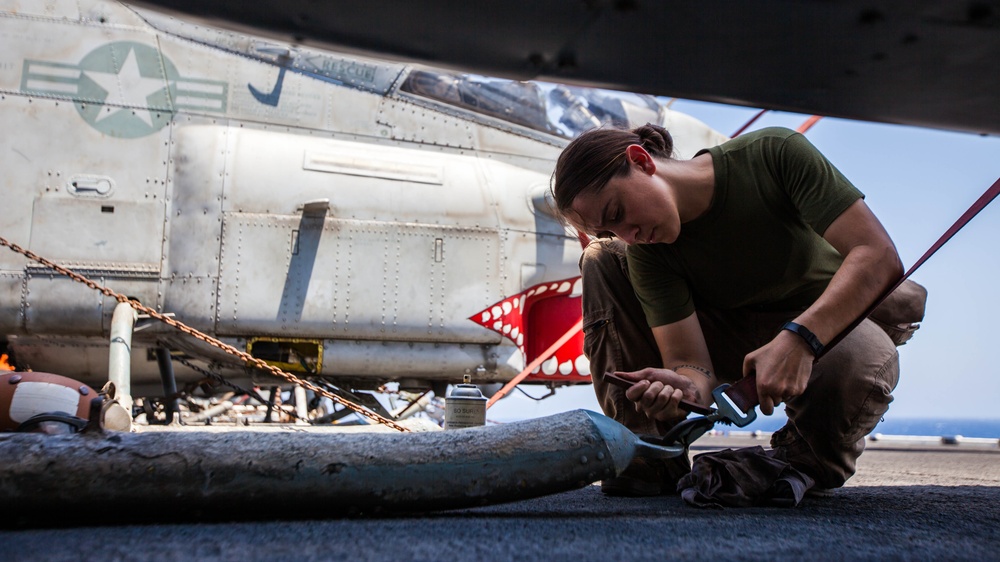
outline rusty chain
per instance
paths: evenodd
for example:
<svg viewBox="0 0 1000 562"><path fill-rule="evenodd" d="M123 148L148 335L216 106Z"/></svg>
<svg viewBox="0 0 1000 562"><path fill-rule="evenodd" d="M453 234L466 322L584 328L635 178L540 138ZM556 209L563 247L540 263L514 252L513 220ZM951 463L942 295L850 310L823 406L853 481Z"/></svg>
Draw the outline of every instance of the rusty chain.
<svg viewBox="0 0 1000 562"><path fill-rule="evenodd" d="M139 313L145 314L205 343L241 359L251 365L289 382L303 387L329 399L377 423L385 425L402 432L411 431L389 419L345 399L309 381L277 368L247 353L147 307L137 300L128 298L83 276L46 259L7 240L0 235L0 245L5 246L18 253L51 269L122 303L126 303Z"/></svg>

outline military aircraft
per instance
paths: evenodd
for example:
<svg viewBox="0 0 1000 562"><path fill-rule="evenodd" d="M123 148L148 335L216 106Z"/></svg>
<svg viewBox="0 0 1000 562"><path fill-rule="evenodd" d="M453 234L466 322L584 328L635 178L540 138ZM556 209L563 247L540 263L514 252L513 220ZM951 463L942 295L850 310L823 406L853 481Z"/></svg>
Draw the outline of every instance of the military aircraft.
<svg viewBox="0 0 1000 562"><path fill-rule="evenodd" d="M0 32L7 50L0 68L0 151L3 155L1 237L282 369L331 382L341 389L374 389L391 380L408 389L438 388L469 375L474 383L508 382L579 320L578 277L579 237L555 218L547 196L554 160L569 138L601 123L662 123L675 131L681 157L726 138L698 121L669 109L655 97L549 83L519 81L346 55L219 29L110 1L30 2L0 1ZM99 387L109 378L109 340L116 341L115 300L19 254L0 251L0 347L19 368L58 373ZM167 326L143 318L126 324L132 340L126 360L132 396L163 395L162 380L171 369L180 384L196 385L213 373L243 384L271 385L275 381L241 360ZM590 381L579 334L537 368L528 381L555 386Z"/></svg>
<svg viewBox="0 0 1000 562"><path fill-rule="evenodd" d="M341 0L333 4L311 0L257 1L249 4L238 0L131 0L136 3L167 9L219 25L247 29L303 44L312 44L506 77L615 88L620 90L819 115L982 133L1000 133L1000 77L995 70L1000 51L1000 0L875 0L734 2L730 0L687 2L652 0L486 0L477 2L386 0Z"/></svg>

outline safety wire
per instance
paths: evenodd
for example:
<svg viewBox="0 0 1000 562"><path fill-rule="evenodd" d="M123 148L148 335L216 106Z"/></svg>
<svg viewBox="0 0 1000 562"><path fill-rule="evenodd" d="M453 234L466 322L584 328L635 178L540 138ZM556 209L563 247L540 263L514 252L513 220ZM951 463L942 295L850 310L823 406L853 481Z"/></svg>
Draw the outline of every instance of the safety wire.
<svg viewBox="0 0 1000 562"><path fill-rule="evenodd" d="M410 430L378 414L345 399L313 383L277 368L251 355L158 312L133 299L128 298L81 275L54 263L12 243L0 236L0 244L32 260L42 264L121 303L127 303L138 312L160 321L213 347L240 358L248 364L294 384L301 386L333 401L372 421L385 425L402 432L406 432Z"/></svg>

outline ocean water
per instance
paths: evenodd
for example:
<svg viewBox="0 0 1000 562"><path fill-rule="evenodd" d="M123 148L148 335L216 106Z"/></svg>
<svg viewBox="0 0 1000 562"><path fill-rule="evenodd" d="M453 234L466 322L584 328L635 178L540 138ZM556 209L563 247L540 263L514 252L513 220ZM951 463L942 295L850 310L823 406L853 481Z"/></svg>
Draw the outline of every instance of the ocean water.
<svg viewBox="0 0 1000 562"><path fill-rule="evenodd" d="M590 385L561 388L555 395L539 401L529 399L522 393L512 393L498 402L487 412L490 423L506 423L525 419L541 417L580 408L602 412ZM1000 417L990 418L907 418L894 416L891 410L872 432L887 435L950 437L956 436L1000 439ZM744 428L732 428L732 430L774 432L787 422L782 404L776 410L773 416L758 415L758 420ZM530 388L531 395L540 396L545 393ZM715 430L727 431L731 428L719 424Z"/></svg>
<svg viewBox="0 0 1000 562"><path fill-rule="evenodd" d="M1000 419L951 419L929 418L895 418L887 416L884 420L879 423L872 433L878 433L889 435L952 437L956 436L1000 439ZM735 430L772 432L778 430L785 423L786 419L782 414L769 417L759 416L757 420L744 428L732 428ZM723 431L727 430L723 425L715 428Z"/></svg>

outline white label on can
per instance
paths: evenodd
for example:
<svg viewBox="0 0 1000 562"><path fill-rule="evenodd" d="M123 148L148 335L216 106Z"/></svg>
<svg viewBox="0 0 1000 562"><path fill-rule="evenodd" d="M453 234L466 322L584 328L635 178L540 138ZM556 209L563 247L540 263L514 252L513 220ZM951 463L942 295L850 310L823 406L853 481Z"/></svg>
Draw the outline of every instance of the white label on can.
<svg viewBox="0 0 1000 562"><path fill-rule="evenodd" d="M16 423L21 423L38 414L53 412L62 412L72 415L77 415L80 396L77 390L58 384L43 382L20 382L16 387L11 403L9 413L10 419Z"/></svg>
<svg viewBox="0 0 1000 562"><path fill-rule="evenodd" d="M486 402L485 398L466 400L449 397L446 401L446 414L445 421L446 429L455 429L481 426L485 425Z"/></svg>

